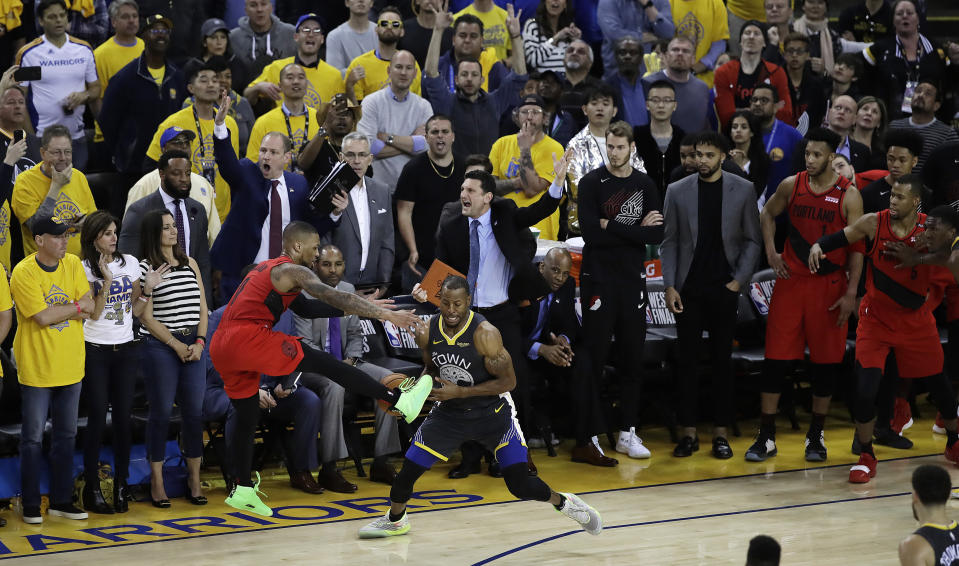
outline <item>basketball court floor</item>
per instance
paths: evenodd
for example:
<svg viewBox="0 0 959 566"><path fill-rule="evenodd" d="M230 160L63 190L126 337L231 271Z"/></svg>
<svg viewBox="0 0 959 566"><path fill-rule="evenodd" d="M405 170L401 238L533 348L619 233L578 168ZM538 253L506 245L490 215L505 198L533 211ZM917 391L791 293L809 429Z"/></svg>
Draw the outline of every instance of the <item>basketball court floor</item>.
<svg viewBox="0 0 959 566"><path fill-rule="evenodd" d="M502 481L483 474L460 480L446 479L451 464L439 464L416 485L411 512L412 531L404 537L360 541L355 534L362 525L385 512L389 487L356 477L351 466L344 474L361 487L356 494L307 495L291 489L280 469L268 471L263 486L276 515L267 518L234 510L222 503L225 494L217 471L207 471L209 505L198 508L179 498L165 511L143 503L132 504L130 513L74 521L46 517L43 526L24 525L15 510L3 512L9 524L0 530L0 558L27 564L181 564L191 566L232 564L455 565L504 564L567 565L691 565L744 564L749 538L761 533L776 537L783 546L782 565L898 564L896 545L916 526L912 517L909 480L913 469L924 462L946 465L959 485L959 470L941 456L945 438L931 433L931 418L919 420L906 434L916 445L906 452L878 446L878 476L866 486L847 483L848 468L857 458L850 453L852 427L837 414L827 422L827 465L807 465L802 456L804 431L792 432L781 419L778 441L780 455L764 463L747 463L741 458L750 441L754 423L742 422L744 437L733 439L734 459L719 462L708 455L708 431L701 431L702 450L690 458L674 459L665 429L646 430L644 436L654 456L645 462L621 456L618 468L599 468L569 462L569 443L560 445L557 458L548 458L544 450L533 450L541 478L559 491L575 491L602 513L606 529L598 536L590 536L547 504L513 500Z"/></svg>

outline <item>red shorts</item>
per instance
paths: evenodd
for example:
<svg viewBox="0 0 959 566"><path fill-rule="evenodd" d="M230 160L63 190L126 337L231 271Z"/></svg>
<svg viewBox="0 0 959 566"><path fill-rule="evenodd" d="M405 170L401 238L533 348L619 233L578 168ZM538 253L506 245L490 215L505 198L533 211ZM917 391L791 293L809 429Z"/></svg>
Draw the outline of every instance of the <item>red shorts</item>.
<svg viewBox="0 0 959 566"><path fill-rule="evenodd" d="M243 399L256 395L259 388L261 374L280 376L292 373L299 364L304 355L299 339L273 330L269 327L250 324L245 324L226 328L221 327L215 333L210 346L210 355L215 367L222 377L227 395L233 399Z"/></svg>
<svg viewBox="0 0 959 566"><path fill-rule="evenodd" d="M837 327L838 309L827 310L846 292L848 281L844 273L838 271L830 275L811 277L794 275L788 279L778 278L775 283L768 315L765 343L765 358L777 360L800 360L804 358L804 349L808 345L811 362L819 364L839 364L845 356L848 322Z"/></svg>
<svg viewBox="0 0 959 566"><path fill-rule="evenodd" d="M918 378L936 375L943 371L944 354L933 315L925 308L916 313L896 318L894 328L871 313L869 308L861 308L856 341L856 361L864 368L884 368L889 351L894 351L899 373L902 378Z"/></svg>

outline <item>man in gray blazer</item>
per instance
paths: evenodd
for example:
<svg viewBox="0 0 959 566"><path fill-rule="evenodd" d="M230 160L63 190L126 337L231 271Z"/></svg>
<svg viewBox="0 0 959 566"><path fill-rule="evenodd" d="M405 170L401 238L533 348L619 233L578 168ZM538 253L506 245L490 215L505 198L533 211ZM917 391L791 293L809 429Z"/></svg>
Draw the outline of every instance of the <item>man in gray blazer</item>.
<svg viewBox="0 0 959 566"><path fill-rule="evenodd" d="M712 447L712 455L723 460L733 456L725 432L734 416L733 386L730 359L740 291L746 287L756 267L761 248L761 233L755 192L749 181L722 171L721 166L728 152L728 142L716 132L705 132L697 136L695 147L699 173L668 185L664 207L665 235L660 249L667 308L676 315L679 346L684 353L679 362L681 391L679 417L685 433L673 452L676 457L689 456L700 447L696 431L699 392L697 369L703 330L709 331L715 425Z"/></svg>
<svg viewBox="0 0 959 566"><path fill-rule="evenodd" d="M132 204L124 215L118 242L118 248L121 253L131 254L138 258L142 258L140 247L140 226L142 218L147 212L158 209L166 209L177 220L178 213L184 229L178 232L178 239L186 245L186 253L197 262L205 289L208 304L213 305L213 282L211 276L210 249L208 237L208 223L207 212L203 204L189 197L191 189L191 163L189 154L178 150L171 150L162 154L158 162L160 178L160 189Z"/></svg>
<svg viewBox="0 0 959 566"><path fill-rule="evenodd" d="M318 475L318 483L327 490L342 493L351 493L357 491L357 486L347 481L336 468L336 461L348 456L343 434L343 414L345 389L323 375L304 373L299 382L315 392L322 399L321 424L320 429L322 466ZM303 337L304 341L332 354L353 365L377 381L391 373L386 369L360 360L365 348L364 336L359 318L355 315L333 318L307 319L294 315L294 326L296 334ZM370 470L370 480L391 484L396 472L387 461L387 456L400 450L396 418L385 411L377 402L375 408L375 426L374 461ZM345 269L343 254L336 246L326 245L321 250L316 269L318 275L324 283L341 291L354 292L354 286L342 280ZM339 328L337 337L331 336L330 328Z"/></svg>
<svg viewBox="0 0 959 566"><path fill-rule="evenodd" d="M364 174L372 161L369 142L365 136L354 132L344 137L340 156L360 177L360 181L349 193L349 204L342 214L330 214L335 224L334 228L322 238L324 243L331 243L341 250L346 264L346 270L343 279L359 286L382 284L379 291L385 291L391 276L394 259L394 231L391 200L389 187L384 182L366 177Z"/></svg>

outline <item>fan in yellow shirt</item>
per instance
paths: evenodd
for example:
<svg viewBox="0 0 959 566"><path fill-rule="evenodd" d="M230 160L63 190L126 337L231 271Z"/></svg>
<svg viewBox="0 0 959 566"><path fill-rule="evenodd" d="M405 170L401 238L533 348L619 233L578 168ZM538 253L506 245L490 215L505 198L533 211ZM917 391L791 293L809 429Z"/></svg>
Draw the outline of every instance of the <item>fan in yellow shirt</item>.
<svg viewBox="0 0 959 566"><path fill-rule="evenodd" d="M345 71L346 80L345 93L352 102L359 103L366 96L381 89L389 83L388 70L390 61L397 51L397 44L404 35L402 16L395 12L395 8L388 7L379 14L375 31L378 38L378 47L355 58ZM421 71L417 62L415 76L409 90L417 95L421 95Z"/></svg>
<svg viewBox="0 0 959 566"><path fill-rule="evenodd" d="M499 138L493 145L489 156L493 166L493 175L501 179L515 179L520 177L523 167L518 135L528 135L532 136L532 145L529 149L533 167L540 182L539 190L531 197L523 190L514 191L503 196L514 201L520 207L526 207L539 200L553 178L554 160L559 160L564 152L562 145L543 133L543 120L542 99L534 95L525 98L519 110L519 118L524 124L520 133ZM557 240L560 225L558 210L534 226L540 230L540 239Z"/></svg>
<svg viewBox="0 0 959 566"><path fill-rule="evenodd" d="M675 0L671 2L673 20L676 27L676 36L682 35L690 38L695 46L695 61L707 66L705 70L698 71L695 65L693 70L698 78L704 81L709 87L713 86L714 74L710 65L714 65L719 53L712 54L712 59L709 63L703 62L703 58L709 53L713 43L722 40L729 42L728 14L722 0Z"/></svg>
<svg viewBox="0 0 959 566"><path fill-rule="evenodd" d="M290 138L294 158L287 167L289 171L296 171L296 157L309 140L314 136L321 126L314 109L306 105L303 95L307 81L303 68L295 64L289 64L282 70L280 81L280 86L285 101L280 108L275 108L257 119L253 126L246 152L246 157L255 163L258 159L261 140L267 133L274 132L284 133Z"/></svg>
<svg viewBox="0 0 959 566"><path fill-rule="evenodd" d="M474 15L483 22L483 40L484 48L494 48L497 60L507 59L510 50L512 46L510 35L506 26L506 22L508 15L507 11L493 3L493 0L475 0L474 2L454 15L454 19L467 14Z"/></svg>
<svg viewBox="0 0 959 566"><path fill-rule="evenodd" d="M14 341L14 354L17 361L19 383L33 387L58 387L78 383L84 376L85 347L81 319L89 316L94 307L90 294L90 287L79 257L66 252L67 226L56 222L50 218L41 218L34 224L38 234L33 245L39 251L28 255L13 269L10 282L11 295L16 304L18 326Z"/></svg>
<svg viewBox="0 0 959 566"><path fill-rule="evenodd" d="M160 137L169 127L177 127L194 132L198 136L190 142L190 153L193 172L201 175L213 184L215 191L215 202L221 221L225 220L230 208L230 191L229 186L220 175L214 159L213 138L215 103L219 96L219 84L214 70L205 67L198 69L191 79L188 89L194 97L194 104L171 115L160 124L147 151L147 156L156 162L161 154ZM230 141L235 152L239 155L238 131L236 121L228 115L225 122L230 134Z"/></svg>
<svg viewBox="0 0 959 566"><path fill-rule="evenodd" d="M144 49L144 41L137 36L139 25L138 7L134 0L116 0L109 5L109 11L111 23L116 33L110 38L94 50L96 69L101 88L100 96L101 100L111 78L121 69L129 63L140 56ZM103 142L103 137L98 125L95 121L95 142Z"/></svg>
<svg viewBox="0 0 959 566"><path fill-rule="evenodd" d="M69 130L62 125L53 125L46 129L42 138L40 151L42 160L38 165L22 173L17 177L12 191L11 204L12 213L20 220L24 253L29 254L38 250L30 228L34 218L53 217L63 222L80 217L97 209L86 178L83 173L72 167L72 148ZM74 236L68 241L67 252L80 255L79 237Z"/></svg>

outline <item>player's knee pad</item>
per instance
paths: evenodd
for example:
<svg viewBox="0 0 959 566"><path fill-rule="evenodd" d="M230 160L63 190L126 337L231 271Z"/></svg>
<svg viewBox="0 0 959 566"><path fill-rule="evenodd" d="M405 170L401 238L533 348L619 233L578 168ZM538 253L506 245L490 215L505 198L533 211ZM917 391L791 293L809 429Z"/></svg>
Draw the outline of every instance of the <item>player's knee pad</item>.
<svg viewBox="0 0 959 566"><path fill-rule="evenodd" d="M408 459L404 459L403 465L394 479L390 492L390 498L392 502L401 503L406 503L411 497L415 481L428 469L413 462Z"/></svg>
<svg viewBox="0 0 959 566"><path fill-rule="evenodd" d="M548 501L551 494L550 488L541 480L537 477L530 477L527 462L520 462L502 469L503 476L510 493L519 499L526 500Z"/></svg>
<svg viewBox="0 0 959 566"><path fill-rule="evenodd" d="M781 394L787 371L789 362L785 360L779 360L765 359L762 368L761 393L777 394Z"/></svg>
<svg viewBox="0 0 959 566"><path fill-rule="evenodd" d="M812 382L813 388L813 396L818 397L831 397L834 391L836 379L838 374L838 364L812 364L814 373Z"/></svg>
<svg viewBox="0 0 959 566"><path fill-rule="evenodd" d="M876 416L876 404L879 386L882 379L882 370L878 368L864 368L857 363L857 394L854 406L854 416L856 421L862 423L872 421Z"/></svg>

